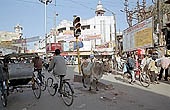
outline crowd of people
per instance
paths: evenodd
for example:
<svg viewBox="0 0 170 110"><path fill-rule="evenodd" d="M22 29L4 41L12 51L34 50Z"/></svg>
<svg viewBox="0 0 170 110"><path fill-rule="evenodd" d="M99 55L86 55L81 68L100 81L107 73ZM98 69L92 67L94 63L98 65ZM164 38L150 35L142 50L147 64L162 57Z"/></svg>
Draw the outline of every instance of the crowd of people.
<svg viewBox="0 0 170 110"><path fill-rule="evenodd" d="M149 54L147 55L142 55L139 57L138 55L130 54L126 54L128 55L124 56L124 62L122 67L123 67L122 71L124 72L122 73L129 72L131 75L131 83L135 82L135 75L140 71L136 71L134 70L140 69L142 73L143 72L144 72L150 76L151 83L155 84L159 84L159 80L163 80L168 81L168 71L170 63L170 60L167 55L162 55L159 59L157 56ZM117 69L120 70L122 64L121 63L122 61L120 56L118 55L116 58L117 65ZM163 76L164 71L165 71L165 75L164 79L162 78Z"/></svg>

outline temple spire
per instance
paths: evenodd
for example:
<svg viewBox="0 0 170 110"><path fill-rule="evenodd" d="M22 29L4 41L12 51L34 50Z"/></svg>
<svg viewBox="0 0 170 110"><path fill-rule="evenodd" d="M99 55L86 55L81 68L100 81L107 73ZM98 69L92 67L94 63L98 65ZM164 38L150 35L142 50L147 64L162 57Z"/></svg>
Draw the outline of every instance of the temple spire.
<svg viewBox="0 0 170 110"><path fill-rule="evenodd" d="M105 11L102 5L101 0L99 0L95 13L96 13L96 16L104 16Z"/></svg>

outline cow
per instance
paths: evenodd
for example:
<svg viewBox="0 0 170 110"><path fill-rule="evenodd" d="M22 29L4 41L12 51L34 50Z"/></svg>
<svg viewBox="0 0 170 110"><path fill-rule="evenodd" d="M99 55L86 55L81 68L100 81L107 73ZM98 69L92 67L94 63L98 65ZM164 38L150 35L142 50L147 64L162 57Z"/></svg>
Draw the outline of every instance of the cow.
<svg viewBox="0 0 170 110"><path fill-rule="evenodd" d="M110 70L110 66L109 66L108 62L98 62L94 61L96 62L83 62L81 65L81 71L83 76L82 78L82 82L84 87L87 88L85 84L85 78L90 78L90 84L89 91L91 91L92 82L95 80L96 84L96 91L98 91L97 84L98 84L98 80L101 79L104 73L104 72L108 72Z"/></svg>

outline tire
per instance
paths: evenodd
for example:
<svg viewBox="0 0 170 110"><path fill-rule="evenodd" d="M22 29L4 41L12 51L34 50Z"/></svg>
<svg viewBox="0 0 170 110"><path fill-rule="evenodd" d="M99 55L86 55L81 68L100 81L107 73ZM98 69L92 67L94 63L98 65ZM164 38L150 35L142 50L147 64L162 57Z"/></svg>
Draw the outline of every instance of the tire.
<svg viewBox="0 0 170 110"><path fill-rule="evenodd" d="M148 87L150 84L150 78L148 74L141 72L140 75L140 79L139 77L141 85L144 87Z"/></svg>
<svg viewBox="0 0 170 110"><path fill-rule="evenodd" d="M37 80L34 80L32 84L32 88L34 95L37 99L39 99L41 95L41 89L40 82L39 84Z"/></svg>
<svg viewBox="0 0 170 110"><path fill-rule="evenodd" d="M42 74L42 79L41 86L41 90L44 91L46 90L46 83L45 78Z"/></svg>
<svg viewBox="0 0 170 110"><path fill-rule="evenodd" d="M7 94L6 93L2 93L1 95L1 99L3 107L6 107L7 105Z"/></svg>
<svg viewBox="0 0 170 110"><path fill-rule="evenodd" d="M62 98L64 102L67 106L71 106L73 103L73 94L74 94L73 90L68 82L64 82L63 84L61 94L62 92Z"/></svg>
<svg viewBox="0 0 170 110"><path fill-rule="evenodd" d="M130 73L126 72L123 74L124 83L125 82L130 83L131 81L131 77Z"/></svg>
<svg viewBox="0 0 170 110"><path fill-rule="evenodd" d="M57 82L55 85L54 82L53 78L49 77L47 80L47 87L48 93L52 96L54 96L56 94L57 88L56 86L58 86Z"/></svg>

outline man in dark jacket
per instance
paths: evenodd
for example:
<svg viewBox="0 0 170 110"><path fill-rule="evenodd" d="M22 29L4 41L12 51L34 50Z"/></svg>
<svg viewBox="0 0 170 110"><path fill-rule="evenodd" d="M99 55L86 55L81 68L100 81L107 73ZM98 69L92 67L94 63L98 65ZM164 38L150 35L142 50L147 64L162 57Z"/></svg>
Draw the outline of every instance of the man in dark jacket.
<svg viewBox="0 0 170 110"><path fill-rule="evenodd" d="M131 75L131 83L135 82L135 74L134 70L135 66L135 61L133 57L129 54L126 56L128 57L127 62L128 68Z"/></svg>

